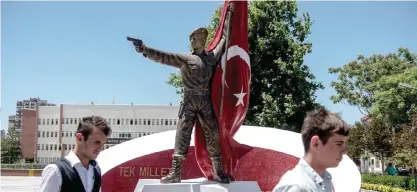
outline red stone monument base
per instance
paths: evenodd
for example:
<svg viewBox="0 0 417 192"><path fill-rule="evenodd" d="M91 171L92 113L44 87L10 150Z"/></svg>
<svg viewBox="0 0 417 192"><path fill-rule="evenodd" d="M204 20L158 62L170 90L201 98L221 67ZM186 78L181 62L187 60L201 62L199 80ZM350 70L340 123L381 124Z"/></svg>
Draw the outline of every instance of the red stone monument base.
<svg viewBox="0 0 417 192"><path fill-rule="evenodd" d="M133 159L120 165L103 175L103 179L102 192L133 192L139 179L159 179L169 173L171 162L171 157L174 150L166 150ZM236 181L257 181L263 191L271 191L285 172L293 168L298 162L298 158L293 156L271 150L259 148L254 148L241 158L235 170L234 174ZM182 177L184 180L204 177L197 164L194 154L194 147L190 147L188 158L184 162L184 168L182 173Z"/></svg>

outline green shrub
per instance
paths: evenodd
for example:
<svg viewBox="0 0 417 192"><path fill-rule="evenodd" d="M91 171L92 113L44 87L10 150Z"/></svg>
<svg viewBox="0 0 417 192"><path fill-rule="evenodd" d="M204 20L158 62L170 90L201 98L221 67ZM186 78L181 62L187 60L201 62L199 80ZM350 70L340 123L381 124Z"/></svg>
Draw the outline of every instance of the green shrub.
<svg viewBox="0 0 417 192"><path fill-rule="evenodd" d="M36 164L33 163L29 164L1 164L1 168L4 169L42 169L47 166L44 164Z"/></svg>
<svg viewBox="0 0 417 192"><path fill-rule="evenodd" d="M363 183L362 182L361 187L362 189L371 190L381 192L414 192L412 191L408 191L403 189L390 187L388 186L381 185L377 184Z"/></svg>
<svg viewBox="0 0 417 192"><path fill-rule="evenodd" d="M375 184L392 187L393 188L397 188L407 190L414 189L415 184L415 180L414 177L398 176L377 175L371 174L362 174L362 183Z"/></svg>

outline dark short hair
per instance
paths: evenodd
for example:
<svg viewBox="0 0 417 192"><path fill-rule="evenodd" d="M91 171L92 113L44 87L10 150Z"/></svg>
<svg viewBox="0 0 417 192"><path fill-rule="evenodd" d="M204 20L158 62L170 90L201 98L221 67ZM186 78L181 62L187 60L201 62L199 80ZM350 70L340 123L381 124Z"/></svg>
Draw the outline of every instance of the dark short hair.
<svg viewBox="0 0 417 192"><path fill-rule="evenodd" d="M305 152L309 152L308 151L310 147L310 142L312 137L317 135L322 142L326 144L330 136L336 133L344 136L348 136L349 132L349 127L346 122L341 119L338 114L329 112L326 108L321 108L316 110L308 112L304 120L302 127L301 134Z"/></svg>
<svg viewBox="0 0 417 192"><path fill-rule="evenodd" d="M87 117L83 117L81 121L79 122L77 130L77 133L81 133L84 137L85 142L86 141L92 132L94 128L98 128L101 131L107 136L111 133L111 129L108 125L106 120L102 117L98 116L89 116Z"/></svg>

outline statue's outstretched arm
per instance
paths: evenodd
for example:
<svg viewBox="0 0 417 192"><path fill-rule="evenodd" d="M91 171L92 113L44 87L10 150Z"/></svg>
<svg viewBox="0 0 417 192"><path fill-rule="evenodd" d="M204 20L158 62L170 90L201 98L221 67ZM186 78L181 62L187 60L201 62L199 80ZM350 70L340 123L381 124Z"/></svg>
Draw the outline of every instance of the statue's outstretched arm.
<svg viewBox="0 0 417 192"><path fill-rule="evenodd" d="M171 53L152 48L148 47L144 46L142 46L143 50L143 55L148 58L156 62L174 67L180 68L184 65L190 60L189 55L176 53Z"/></svg>

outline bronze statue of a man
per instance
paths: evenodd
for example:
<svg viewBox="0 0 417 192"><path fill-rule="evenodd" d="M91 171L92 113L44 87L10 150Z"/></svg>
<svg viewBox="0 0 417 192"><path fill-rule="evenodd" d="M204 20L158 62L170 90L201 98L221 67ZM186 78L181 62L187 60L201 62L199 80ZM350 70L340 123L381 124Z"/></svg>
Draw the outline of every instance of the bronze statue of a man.
<svg viewBox="0 0 417 192"><path fill-rule="evenodd" d="M189 36L193 52L189 54L170 53L148 47L143 44L134 44L137 52L142 53L146 57L156 62L174 67L179 68L183 79L184 97L181 103L178 115L179 119L177 127L175 142L175 146L172 163L172 168L169 174L161 179L161 183L174 183L181 182L181 173L183 161L187 155L193 127L197 119L200 123L204 132L206 146L212 162L214 177L217 182L224 183L229 183L231 179L224 175L222 167L221 149L219 139L219 133L217 121L212 105L211 96L211 81L216 69L219 60L225 48L226 33L227 29L230 25L230 21L226 19L221 40L214 50L208 52L204 49L208 34L207 28L199 28L193 31ZM232 14L234 9L232 2L228 9L228 14Z"/></svg>

